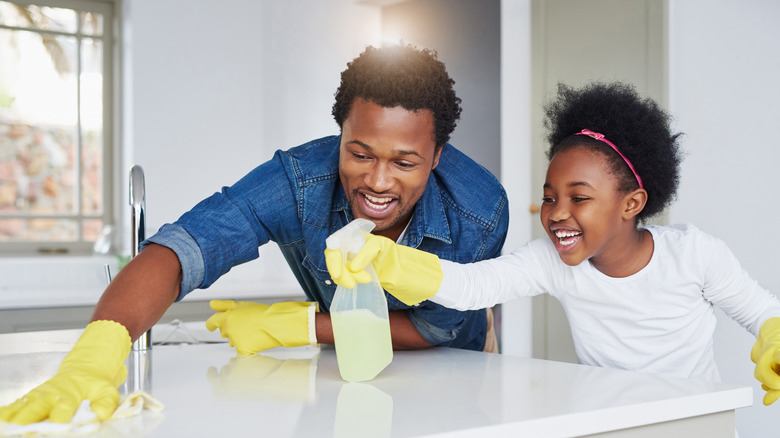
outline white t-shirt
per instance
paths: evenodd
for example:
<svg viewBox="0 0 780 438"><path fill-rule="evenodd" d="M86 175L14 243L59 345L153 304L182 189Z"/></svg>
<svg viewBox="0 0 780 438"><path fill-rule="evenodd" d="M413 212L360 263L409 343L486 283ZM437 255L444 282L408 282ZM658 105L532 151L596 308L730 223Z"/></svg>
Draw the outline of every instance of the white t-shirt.
<svg viewBox="0 0 780 438"><path fill-rule="evenodd" d="M560 301L570 323L577 357L583 364L715 381L720 379L713 357L713 337L716 321L713 306L717 306L756 337L765 319L780 315L780 301L748 276L724 242L690 225L663 226L648 226L654 240L654 252L648 265L635 274L622 278L608 277L593 267L588 260L574 267L563 263L549 238L534 240L507 255L494 259L464 265L442 260L444 279L439 291L432 301L462 310L488 307L514 298L549 293Z"/></svg>

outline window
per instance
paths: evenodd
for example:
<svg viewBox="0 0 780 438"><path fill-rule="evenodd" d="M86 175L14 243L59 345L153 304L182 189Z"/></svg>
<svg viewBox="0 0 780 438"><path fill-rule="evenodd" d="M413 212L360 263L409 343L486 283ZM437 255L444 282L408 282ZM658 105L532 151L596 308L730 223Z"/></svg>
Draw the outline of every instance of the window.
<svg viewBox="0 0 780 438"><path fill-rule="evenodd" d="M47 253L88 253L105 225L114 224L112 167L113 159L113 97L115 89L113 67L114 3L106 0L70 0L0 1L0 254Z"/></svg>

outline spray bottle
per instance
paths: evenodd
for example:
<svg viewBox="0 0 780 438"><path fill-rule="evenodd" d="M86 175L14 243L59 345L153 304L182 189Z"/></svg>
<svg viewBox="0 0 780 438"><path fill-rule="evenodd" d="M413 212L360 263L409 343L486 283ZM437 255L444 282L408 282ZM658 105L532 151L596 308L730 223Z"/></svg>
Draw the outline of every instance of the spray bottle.
<svg viewBox="0 0 780 438"><path fill-rule="evenodd" d="M338 366L343 379L350 382L359 382L371 380L391 362L393 354L388 311L386 298L372 265L369 264L365 269L371 277L370 283L358 283L352 290L338 285L330 309ZM325 240L328 249L341 250L343 260L347 261L352 259L365 243L365 236L373 230L374 224L370 221L358 218L354 220Z"/></svg>

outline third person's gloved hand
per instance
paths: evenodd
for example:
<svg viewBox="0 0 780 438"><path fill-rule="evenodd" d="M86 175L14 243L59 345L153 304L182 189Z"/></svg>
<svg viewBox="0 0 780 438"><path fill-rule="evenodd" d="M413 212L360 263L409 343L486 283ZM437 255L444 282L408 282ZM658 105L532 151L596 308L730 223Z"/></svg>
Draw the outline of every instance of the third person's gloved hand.
<svg viewBox="0 0 780 438"><path fill-rule="evenodd" d="M207 330L213 331L218 328L222 337L228 339L231 346L234 346L239 354L253 354L261 351L280 346L292 347L313 344L317 342L316 338L315 315L317 308L317 304L312 302L284 302L271 305L244 301L238 302L231 300L211 300L210 307L217 312L206 321Z"/></svg>
<svg viewBox="0 0 780 438"><path fill-rule="evenodd" d="M61 364L55 376L32 390L28 394L9 405L0 408L0 420L21 425L34 423L47 419L55 423L68 423L84 399L89 399L91 408L100 421L107 419L117 408L120 397L117 387L125 381L127 373L124 361L130 351L131 341L128 331L123 325L112 321L101 320L88 324L78 340Z"/></svg>
<svg viewBox="0 0 780 438"><path fill-rule="evenodd" d="M357 282L365 283L369 281L368 276L363 270L371 263L383 288L388 292L407 305L415 305L430 298L437 293L443 278L441 263L436 255L395 243L386 237L368 234L363 247L345 267L339 252L326 250L326 263L333 280L339 285L350 288Z"/></svg>
<svg viewBox="0 0 780 438"><path fill-rule="evenodd" d="M777 400L780 396L780 317L775 317L767 320L763 323L760 329L759 335L751 351L751 359L756 365L754 373L756 379L762 383L762 388L767 392L764 397L763 403L768 406Z"/></svg>

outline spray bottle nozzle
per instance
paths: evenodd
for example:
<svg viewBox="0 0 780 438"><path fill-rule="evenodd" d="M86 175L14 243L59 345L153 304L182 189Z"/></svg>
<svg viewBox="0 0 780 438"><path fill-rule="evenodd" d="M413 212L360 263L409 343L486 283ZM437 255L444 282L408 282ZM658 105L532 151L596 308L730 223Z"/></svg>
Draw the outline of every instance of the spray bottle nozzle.
<svg viewBox="0 0 780 438"><path fill-rule="evenodd" d="M335 250L341 250L343 260L346 261L358 253L365 243L365 236L374 229L375 224L368 220L359 218L354 220L339 230L335 232L326 239L326 245L328 249Z"/></svg>

